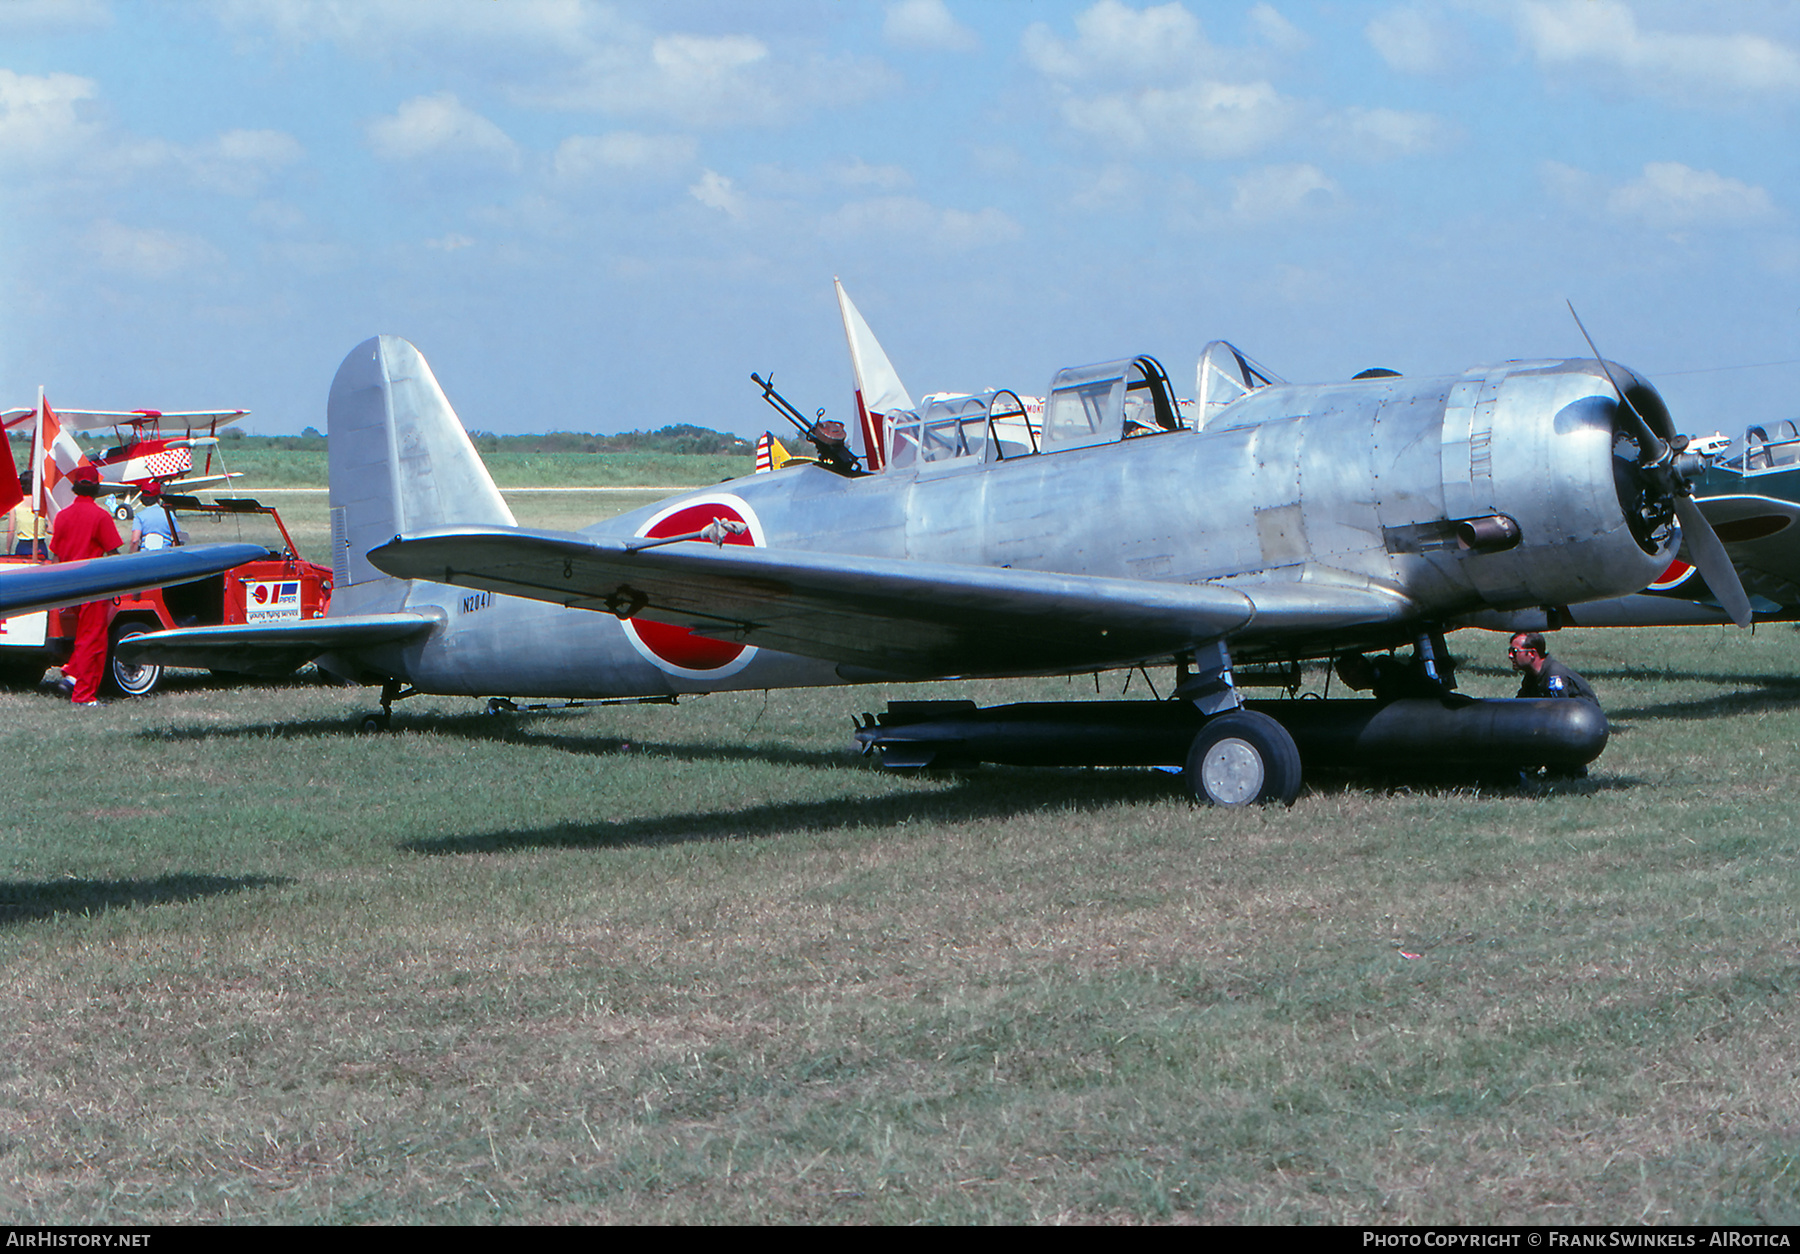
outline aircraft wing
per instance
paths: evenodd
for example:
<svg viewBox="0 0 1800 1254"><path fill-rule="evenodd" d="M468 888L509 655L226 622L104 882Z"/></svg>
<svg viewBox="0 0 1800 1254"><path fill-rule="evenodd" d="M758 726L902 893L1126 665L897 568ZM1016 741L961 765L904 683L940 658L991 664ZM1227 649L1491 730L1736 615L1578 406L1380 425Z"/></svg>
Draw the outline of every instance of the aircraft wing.
<svg viewBox="0 0 1800 1254"><path fill-rule="evenodd" d="M1714 528L1737 569L1747 592L1784 605L1792 605L1800 600L1800 524L1800 503L1751 493L1702 498L1697 501L1702 513ZM1689 555L1684 541L1682 554L1685 561Z"/></svg>
<svg viewBox="0 0 1800 1254"><path fill-rule="evenodd" d="M685 626L698 635L734 640L900 676L1014 674L1119 665L1175 653L1224 636L1255 639L1292 638L1409 618L1416 608L1402 598L1370 588L1297 583L1242 588L1128 580L991 567L790 551L687 540L648 547L640 540L505 528L453 527L398 538L369 552L369 561L387 574L483 589L580 608L632 614Z"/></svg>
<svg viewBox="0 0 1800 1254"><path fill-rule="evenodd" d="M118 642L116 653L129 664L151 663L276 676L287 675L323 653L401 642L426 632L441 620L425 613L399 612L276 623L195 627L150 633Z"/></svg>
<svg viewBox="0 0 1800 1254"><path fill-rule="evenodd" d="M249 415L247 410L169 412L156 410L106 411L65 410L57 407L55 413L66 429L85 430L97 427L136 423L155 422L159 427L191 431L204 428L211 429L214 424L227 425Z"/></svg>
<svg viewBox="0 0 1800 1254"><path fill-rule="evenodd" d="M0 566L0 617L84 603L144 589L176 585L202 578L272 555L264 546L236 543L192 546L102 557L78 562L45 565L25 564Z"/></svg>

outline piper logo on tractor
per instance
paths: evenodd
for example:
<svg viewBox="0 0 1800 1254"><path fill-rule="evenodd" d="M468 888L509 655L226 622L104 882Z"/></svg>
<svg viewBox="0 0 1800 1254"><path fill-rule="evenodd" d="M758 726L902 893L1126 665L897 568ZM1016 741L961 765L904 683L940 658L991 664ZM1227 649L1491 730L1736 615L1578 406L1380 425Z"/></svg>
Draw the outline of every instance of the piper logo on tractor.
<svg viewBox="0 0 1800 1254"><path fill-rule="evenodd" d="M299 581L255 581L245 580L245 623L297 620L302 618L301 585Z"/></svg>

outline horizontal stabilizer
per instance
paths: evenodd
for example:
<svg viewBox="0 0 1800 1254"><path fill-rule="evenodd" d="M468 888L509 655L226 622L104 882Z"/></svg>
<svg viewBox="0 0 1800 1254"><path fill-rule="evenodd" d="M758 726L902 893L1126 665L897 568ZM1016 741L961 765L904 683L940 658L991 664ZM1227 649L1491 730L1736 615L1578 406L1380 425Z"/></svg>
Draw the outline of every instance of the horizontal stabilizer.
<svg viewBox="0 0 1800 1254"><path fill-rule="evenodd" d="M146 589L183 584L272 555L261 545L234 543L214 545L190 546L103 557L83 561L51 565L0 565L0 617L79 604Z"/></svg>
<svg viewBox="0 0 1800 1254"><path fill-rule="evenodd" d="M699 635L762 646L898 675L1003 675L1103 667L1170 655L1225 636L1273 637L1403 619L1413 611L1409 601L1364 589L1292 584L1275 589L1145 581L692 542L634 549L627 540L518 529L464 527L400 537L370 552L371 564L396 577L436 581L682 625Z"/></svg>
<svg viewBox="0 0 1800 1254"><path fill-rule="evenodd" d="M117 644L116 654L129 665L154 664L222 670L263 675L286 675L324 653L402 642L427 632L441 621L435 615L399 612L268 624L211 626L170 630L132 637Z"/></svg>

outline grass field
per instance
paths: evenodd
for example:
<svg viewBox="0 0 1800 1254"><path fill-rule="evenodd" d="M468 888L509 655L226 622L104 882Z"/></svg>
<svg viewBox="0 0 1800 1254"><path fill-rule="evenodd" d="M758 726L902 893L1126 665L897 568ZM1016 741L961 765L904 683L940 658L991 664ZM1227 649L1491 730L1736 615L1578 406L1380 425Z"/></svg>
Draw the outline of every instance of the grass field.
<svg viewBox="0 0 1800 1254"><path fill-rule="evenodd" d="M1597 684L1614 720L1614 738L1589 781L1512 793L1315 780L1291 810L1195 810L1168 775L1136 770L885 774L849 752L849 716L891 698L953 692L991 700L1093 696L1092 679L740 694L645 707L491 717L473 700L418 698L397 706L393 734L351 736L374 692L321 685L240 686L185 672L157 697L78 712L45 693L0 695L15 749L1 766L0 1218L8 1222L353 1221L1128 1221L1422 1223L1800 1222L1800 1092L1795 995L1800 985L1800 856L1791 785L1800 764L1800 633L1777 629L1560 633L1556 650ZM1499 636L1459 633L1466 691L1509 695ZM515 499L522 520L552 526L595 500L534 493Z"/></svg>
<svg viewBox="0 0 1800 1254"><path fill-rule="evenodd" d="M752 472L753 458L745 456L638 453L575 455L553 455L498 452L483 455L483 461L499 487L539 486L664 486L712 483ZM262 487L325 487L328 481L326 453L289 450L233 450L226 444L225 461L230 472L244 476L232 489L253 496Z"/></svg>

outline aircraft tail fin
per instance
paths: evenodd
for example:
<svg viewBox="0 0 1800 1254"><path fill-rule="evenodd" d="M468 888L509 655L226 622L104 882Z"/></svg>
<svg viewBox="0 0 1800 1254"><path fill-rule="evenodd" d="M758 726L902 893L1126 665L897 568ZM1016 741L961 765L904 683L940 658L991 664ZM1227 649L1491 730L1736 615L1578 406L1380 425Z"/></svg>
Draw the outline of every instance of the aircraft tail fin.
<svg viewBox="0 0 1800 1254"><path fill-rule="evenodd" d="M772 432L765 431L756 443L754 473L768 473L782 468L796 458ZM812 459L798 459L806 462Z"/></svg>
<svg viewBox="0 0 1800 1254"><path fill-rule="evenodd" d="M855 391L863 455L869 470L881 470L883 463L883 426L886 413L915 408L914 403L880 344L846 293L841 282L834 278L834 284L847 339L855 378Z"/></svg>
<svg viewBox="0 0 1800 1254"><path fill-rule="evenodd" d="M366 612L404 586L367 563L367 552L403 532L470 523L516 526L516 522L424 358L410 342L396 336L382 336L360 343L345 359L332 384L328 405L328 455L334 579L333 616Z"/></svg>

